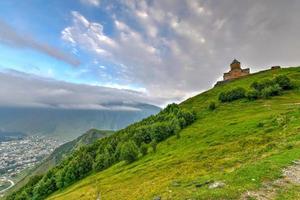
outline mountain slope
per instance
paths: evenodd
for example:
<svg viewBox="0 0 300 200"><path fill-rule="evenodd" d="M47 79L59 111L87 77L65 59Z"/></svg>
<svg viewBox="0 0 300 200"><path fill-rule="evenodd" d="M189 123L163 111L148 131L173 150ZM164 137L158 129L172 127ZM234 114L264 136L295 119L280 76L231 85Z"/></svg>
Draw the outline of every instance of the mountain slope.
<svg viewBox="0 0 300 200"><path fill-rule="evenodd" d="M196 111L198 117L197 121L180 132L181 138L172 137L159 144L156 153L152 152L131 164L121 162L101 172L92 175L53 195L48 198L57 200L66 199L95 199L99 192L103 199L152 199L156 197L163 199L238 199L248 190L258 189L265 181L278 179L281 175L281 170L300 157L300 137L299 133L300 125L300 92L298 88L285 92L280 96L269 99L261 99L254 101L240 100L229 103L218 103L216 110L212 111L207 109L209 102L213 101L218 102L218 93L240 86L249 89L251 83L255 81L273 77L282 74L288 75L296 86L300 86L300 68L290 68L278 70L265 71L219 86L183 102L180 106L186 109ZM282 188L276 195L283 196L287 199L296 199L297 192L293 196L293 187L295 191L299 187L291 185L289 189Z"/></svg>
<svg viewBox="0 0 300 200"><path fill-rule="evenodd" d="M117 130L125 127L130 124L142 119L150 115L155 114L160 111L160 108L147 104L134 104L118 102L119 103L111 103L104 106L110 109L104 110L86 110L80 109L76 110L72 109L50 108L14 108L0 107L0 129L9 132L22 132L29 135L36 134L60 137L60 138L70 140L74 139L87 130L94 128L104 130Z"/></svg>

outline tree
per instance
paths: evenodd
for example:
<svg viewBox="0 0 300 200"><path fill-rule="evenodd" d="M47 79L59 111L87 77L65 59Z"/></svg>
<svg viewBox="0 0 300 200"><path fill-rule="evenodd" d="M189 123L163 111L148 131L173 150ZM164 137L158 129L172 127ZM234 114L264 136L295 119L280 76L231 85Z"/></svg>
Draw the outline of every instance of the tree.
<svg viewBox="0 0 300 200"><path fill-rule="evenodd" d="M176 118L174 119L172 119L171 124L171 126L173 130L173 134L175 134L177 139L181 138L180 137L180 131L181 129L179 120Z"/></svg>
<svg viewBox="0 0 300 200"><path fill-rule="evenodd" d="M97 155L94 163L93 164L93 168L94 170L99 171L107 168L112 164L114 160L113 159L113 155L111 155L109 150L108 149L107 147L102 153Z"/></svg>
<svg viewBox="0 0 300 200"><path fill-rule="evenodd" d="M138 159L138 153L139 151L137 146L134 142L130 140L131 141L126 142L122 145L121 152L121 159L127 161L129 163L131 163Z"/></svg>
<svg viewBox="0 0 300 200"><path fill-rule="evenodd" d="M152 148L153 152L156 152L157 146L157 141L155 140L153 140L150 144Z"/></svg>
<svg viewBox="0 0 300 200"><path fill-rule="evenodd" d="M142 143L140 147L140 151L143 156L145 156L148 152L148 146L144 143Z"/></svg>

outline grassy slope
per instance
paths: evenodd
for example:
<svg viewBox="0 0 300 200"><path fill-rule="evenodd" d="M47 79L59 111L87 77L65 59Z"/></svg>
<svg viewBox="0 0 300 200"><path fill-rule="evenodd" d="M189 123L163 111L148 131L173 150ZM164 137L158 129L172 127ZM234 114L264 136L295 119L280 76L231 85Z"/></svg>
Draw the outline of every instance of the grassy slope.
<svg viewBox="0 0 300 200"><path fill-rule="evenodd" d="M269 100L259 100L251 102L244 100L219 105L216 111L208 111L207 106L210 101L217 101L218 92L237 86L242 86L246 88L255 80L272 77L279 74L287 74L299 87L300 83L300 68L290 68L280 70L261 72L213 89L192 98L182 103L182 107L195 110L198 115L198 120L192 125L182 131L180 140L172 137L158 145L157 153L152 153L129 165L122 162L102 172L91 175L62 191L56 193L49 198L53 200L70 199L95 199L98 190L103 199L129 200L140 199L151 199L155 196L160 196L164 199L236 199L246 190L259 188L263 181L275 179L280 176L282 167L289 165L294 160L300 158L300 89L286 92L281 96L275 97ZM209 180L226 182L226 187L215 189L208 189L207 185L197 188L195 185ZM286 199L296 197L293 191L294 185L290 188L282 189L278 195L279 200L282 196ZM265 123L263 127L256 126L261 122Z"/></svg>

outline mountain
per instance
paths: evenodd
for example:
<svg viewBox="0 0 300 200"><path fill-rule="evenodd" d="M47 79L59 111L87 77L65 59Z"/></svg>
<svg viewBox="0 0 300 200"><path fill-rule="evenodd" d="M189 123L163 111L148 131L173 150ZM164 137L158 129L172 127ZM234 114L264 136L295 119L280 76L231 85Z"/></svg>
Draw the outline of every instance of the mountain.
<svg viewBox="0 0 300 200"><path fill-rule="evenodd" d="M38 108L21 108L13 107L15 108L0 107L0 129L7 132L22 132L29 135L33 134L37 134L60 137L62 139L70 140L74 139L87 130L93 128L104 130L117 130L123 128L132 123L153 114L159 112L160 108L152 105L146 104L113 103L109 103L111 104L106 106L111 109L103 110L84 110L80 109L76 110L72 109Z"/></svg>
<svg viewBox="0 0 300 200"><path fill-rule="evenodd" d="M300 139L299 135L300 123L300 67L292 68L269 70L257 73L220 85L187 100L178 105L170 105L158 114L147 118L115 133L111 136L99 140L95 143L85 146L79 151L75 152L63 163L49 171L41 178L34 180L29 184L7 199L30 199L35 198L56 200L73 199L104 199L121 199L125 200L148 199L254 199L258 197L269 196L265 199L299 199L299 164L296 160L300 158Z"/></svg>

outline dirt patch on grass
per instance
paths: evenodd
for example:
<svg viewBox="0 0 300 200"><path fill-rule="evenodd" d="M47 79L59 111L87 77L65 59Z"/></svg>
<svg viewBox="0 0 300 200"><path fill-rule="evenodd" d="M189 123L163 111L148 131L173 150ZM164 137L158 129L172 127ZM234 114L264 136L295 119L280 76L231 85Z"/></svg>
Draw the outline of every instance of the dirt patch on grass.
<svg viewBox="0 0 300 200"><path fill-rule="evenodd" d="M268 182L264 183L262 187L258 190L254 191L248 191L243 194L241 198L241 200L254 200L252 199L259 200L270 200L275 199L278 192L279 188L287 187L290 185L300 185L300 161L294 161L292 165L282 170L282 178L276 180L272 182Z"/></svg>

